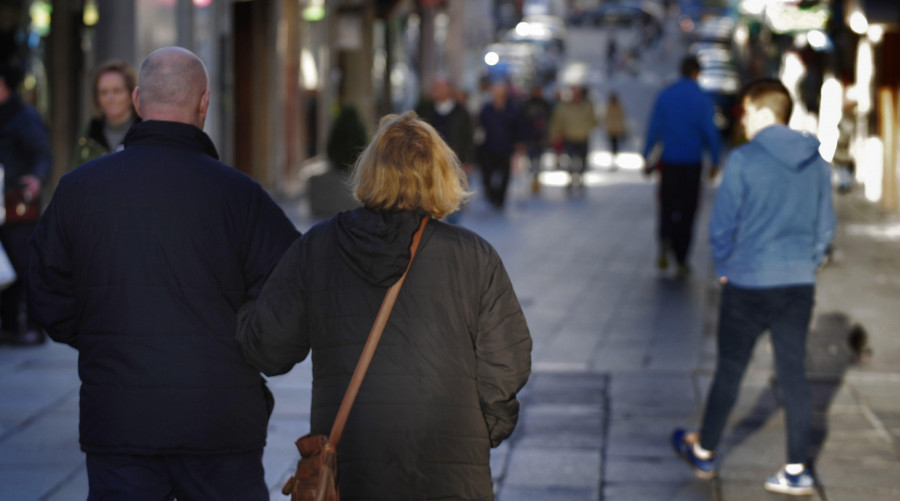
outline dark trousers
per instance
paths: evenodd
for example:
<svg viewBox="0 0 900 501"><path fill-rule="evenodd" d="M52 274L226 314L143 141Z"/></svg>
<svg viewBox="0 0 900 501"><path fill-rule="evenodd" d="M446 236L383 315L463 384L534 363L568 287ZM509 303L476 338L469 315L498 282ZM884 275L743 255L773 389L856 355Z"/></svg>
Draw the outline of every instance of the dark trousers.
<svg viewBox="0 0 900 501"><path fill-rule="evenodd" d="M269 493L265 483L261 451L251 453L232 455L159 455L147 456L137 455L87 454L87 468L89 484L88 501L207 501L213 500L242 501L269 501Z"/></svg>
<svg viewBox="0 0 900 501"><path fill-rule="evenodd" d="M506 193L510 178L512 157L511 153L498 153L483 151L481 155L481 163L480 168L482 176L482 183L486 192L489 202L497 208L502 208L505 202Z"/></svg>
<svg viewBox="0 0 900 501"><path fill-rule="evenodd" d="M778 386L782 395L786 418L788 463L805 463L808 459L811 429L811 394L805 371L806 340L814 299L814 286L810 285L763 289L746 289L726 284L722 290L718 331L718 352L716 372L707 400L701 431L701 447L714 451L719 444L725 424L738 396L741 381L751 357L757 337L769 329L774 348Z"/></svg>
<svg viewBox="0 0 900 501"><path fill-rule="evenodd" d="M611 135L610 134L609 138L611 150L611 155L615 156L618 152L619 140L619 136Z"/></svg>
<svg viewBox="0 0 900 501"><path fill-rule="evenodd" d="M569 169L570 173L574 173L583 174L587 168L588 142L574 141L565 140L564 143L564 152L568 155L570 160Z"/></svg>
<svg viewBox="0 0 900 501"><path fill-rule="evenodd" d="M659 166L661 178L659 192L659 236L661 243L669 243L679 265L686 265L692 238L694 221L699 199L699 194L702 165L698 164L676 164L661 162Z"/></svg>
<svg viewBox="0 0 900 501"><path fill-rule="evenodd" d="M33 327L29 322L27 314L25 277L27 270L28 241L38 222L26 223L6 224L0 227L0 240L17 274L17 280L0 293L0 327L5 331L17 333L23 333Z"/></svg>

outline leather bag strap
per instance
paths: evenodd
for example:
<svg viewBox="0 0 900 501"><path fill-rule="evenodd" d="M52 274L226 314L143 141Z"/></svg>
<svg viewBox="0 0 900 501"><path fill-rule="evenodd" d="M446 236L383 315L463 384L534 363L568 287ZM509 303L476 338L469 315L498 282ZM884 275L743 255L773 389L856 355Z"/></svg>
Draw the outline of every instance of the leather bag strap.
<svg viewBox="0 0 900 501"><path fill-rule="evenodd" d="M344 396L329 436L328 445L335 447L340 439L350 411L361 385L400 290L414 259L422 235L429 218L425 216L414 236L410 247L411 255L410 260L403 274L388 290L384 298L348 387Z"/></svg>

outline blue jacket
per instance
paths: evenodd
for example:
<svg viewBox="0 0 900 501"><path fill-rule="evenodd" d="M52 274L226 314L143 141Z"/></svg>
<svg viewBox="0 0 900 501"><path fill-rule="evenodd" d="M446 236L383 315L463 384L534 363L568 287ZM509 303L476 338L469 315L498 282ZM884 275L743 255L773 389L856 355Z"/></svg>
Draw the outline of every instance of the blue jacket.
<svg viewBox="0 0 900 501"><path fill-rule="evenodd" d="M201 129L186 124L151 120L132 126L125 139L125 150L92 160L63 177L30 242L28 289L29 311L54 340L74 346L79 352L80 400L80 440L84 452L114 454L232 454L262 450L273 400L259 372L246 364L235 339L237 310L244 302L255 298L287 247L300 236L282 210L254 180L219 161L213 144Z"/></svg>
<svg viewBox="0 0 900 501"><path fill-rule="evenodd" d="M0 105L0 164L3 164L5 171L5 189L19 189L19 178L26 175L32 175L45 182L49 175L52 165L51 149L45 124L37 111L24 103L19 94L13 94Z"/></svg>
<svg viewBox="0 0 900 501"><path fill-rule="evenodd" d="M714 110L712 102L695 81L688 78L683 78L661 91L654 106L647 132L643 155L647 158L655 145L661 141L663 145L661 160L666 163L687 164L701 164L704 147L710 152L713 165L718 165L720 158L719 133L713 121Z"/></svg>
<svg viewBox="0 0 900 501"><path fill-rule="evenodd" d="M491 102L486 103L479 114L479 122L485 134L484 140L481 146L482 150L488 153L510 155L514 152L517 143L523 142L526 138L525 119L516 101L510 97L502 111L495 108Z"/></svg>
<svg viewBox="0 0 900 501"><path fill-rule="evenodd" d="M830 166L818 153L819 140L779 124L764 128L749 142L733 150L725 164L722 182L718 190L710 221L710 242L718 276L727 278L734 285L750 288L765 288L814 283L817 269L834 234L835 220L831 197Z"/></svg>

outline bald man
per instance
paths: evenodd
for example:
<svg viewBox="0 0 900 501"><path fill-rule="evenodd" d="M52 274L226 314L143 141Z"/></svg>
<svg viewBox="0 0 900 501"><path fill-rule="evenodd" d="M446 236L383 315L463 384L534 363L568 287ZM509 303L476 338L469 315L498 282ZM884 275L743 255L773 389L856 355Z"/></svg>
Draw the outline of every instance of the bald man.
<svg viewBox="0 0 900 501"><path fill-rule="evenodd" d="M219 161L215 146L202 129L209 104L208 76L202 61L186 49L171 47L153 51L142 64L132 101L143 120L127 132L123 150L89 162L63 177L29 244L28 298L34 319L57 342L67 343L79 351L80 399L80 444L87 457L89 500L269 500L262 467L262 455L273 399L259 373L245 363L235 340L237 307L256 296L281 255L299 235L282 210L255 181Z"/></svg>

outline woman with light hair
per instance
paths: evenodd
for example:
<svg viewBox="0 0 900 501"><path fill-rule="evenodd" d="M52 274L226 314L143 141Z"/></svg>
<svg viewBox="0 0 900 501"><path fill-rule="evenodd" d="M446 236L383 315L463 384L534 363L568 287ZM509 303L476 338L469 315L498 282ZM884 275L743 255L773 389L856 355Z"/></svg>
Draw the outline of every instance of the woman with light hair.
<svg viewBox="0 0 900 501"><path fill-rule="evenodd" d="M469 192L457 158L432 126L410 113L384 116L374 137L357 160L351 180L354 194L364 206L338 215L311 228L287 252L266 283L257 301L243 305L237 335L247 361L269 376L284 374L312 352L313 378L310 433L328 434L385 292L402 275L410 259L410 243L423 218L427 220L420 244L350 415L338 449L338 474L342 496L351 499L493 499L489 452L511 434L519 417L517 395L530 374L531 338L516 295L498 254L485 240L468 230L438 220L457 209Z"/></svg>
<svg viewBox="0 0 900 501"><path fill-rule="evenodd" d="M112 60L100 65L94 72L93 85L93 107L95 115L91 118L77 141L71 162L72 169L97 157L122 149L125 136L130 128L142 120L135 111L132 102L132 94L137 83L137 79L134 69L124 61Z"/></svg>

